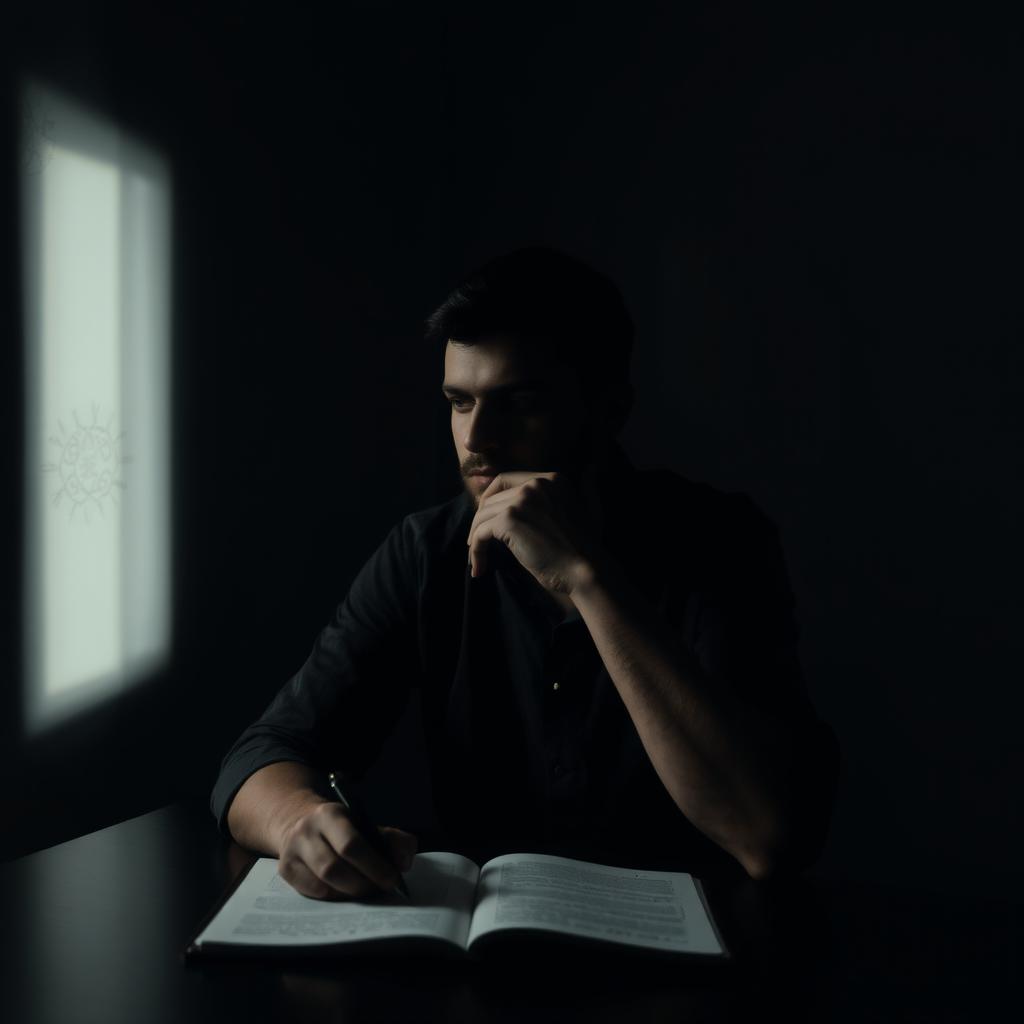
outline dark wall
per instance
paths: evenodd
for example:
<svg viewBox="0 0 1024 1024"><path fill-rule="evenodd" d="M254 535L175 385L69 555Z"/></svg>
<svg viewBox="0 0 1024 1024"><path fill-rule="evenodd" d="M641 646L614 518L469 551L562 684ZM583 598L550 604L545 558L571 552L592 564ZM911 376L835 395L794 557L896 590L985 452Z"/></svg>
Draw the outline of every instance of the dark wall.
<svg viewBox="0 0 1024 1024"><path fill-rule="evenodd" d="M841 736L846 768L824 869L942 885L950 870L965 870L992 888L1016 884L1020 852L1019 739L1022 602L1015 590L1020 571L1022 356L1014 283L1019 273L1021 147L1012 105L1021 85L1019 25L956 21L890 6L876 17L863 5L814 17L718 5L701 14L684 5L640 6L626 21L614 10L498 24L481 10L460 20L452 36L464 89L453 89L449 125L458 138L473 137L476 160L458 162L453 183L463 214L451 231L472 263L497 241L544 235L586 254L621 282L639 326L634 372L639 399L624 438L633 457L752 495L780 525L797 593L806 672L816 704Z"/></svg>
<svg viewBox="0 0 1024 1024"><path fill-rule="evenodd" d="M588 259L619 281L639 328L634 363L637 403L623 440L632 458L752 495L780 526L797 594L805 669L815 703L841 736L846 768L823 870L939 886L954 869L993 889L1018 884L1021 673L1021 354L1014 284L1019 273L1021 145L1013 99L1020 91L1020 26L861 6L826 17L721 5L580 6L351 3L329 24L313 13L263 16L240 5L202 20L112 12L71 30L36 19L22 28L19 56L97 95L104 108L166 143L176 174L179 614L173 670L93 724L75 724L58 748L11 755L28 799L17 805L21 846L53 841L184 793L208 791L221 753L302 661L359 566L401 514L451 496L459 486L437 389L440 365L418 340L419 322L467 267L527 239L546 238ZM370 780L377 809L397 824L420 821L423 788L412 718L405 719ZM75 749L97 795L70 820L64 803L38 798ZM159 754L159 790L139 789L121 752Z"/></svg>

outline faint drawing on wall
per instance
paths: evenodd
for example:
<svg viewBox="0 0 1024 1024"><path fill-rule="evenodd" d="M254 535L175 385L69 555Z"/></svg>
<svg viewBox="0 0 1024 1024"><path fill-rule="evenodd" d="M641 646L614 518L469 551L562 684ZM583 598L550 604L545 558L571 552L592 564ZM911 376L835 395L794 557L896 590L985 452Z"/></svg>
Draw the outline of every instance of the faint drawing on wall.
<svg viewBox="0 0 1024 1024"><path fill-rule="evenodd" d="M65 429L63 422L58 421L58 434L50 434L49 441L57 448L56 461L43 464L43 470L54 474L58 485L52 496L54 504L65 502L69 508L69 520L78 515L88 524L90 511L102 515L106 506L114 507L120 504L119 491L124 489L125 484L121 476L121 465L131 459L120 454L124 432L114 434L112 427L114 415L110 415L105 424L98 422L98 406L93 404L93 422L83 424L79 418L77 409L73 411L74 428L70 430Z"/></svg>

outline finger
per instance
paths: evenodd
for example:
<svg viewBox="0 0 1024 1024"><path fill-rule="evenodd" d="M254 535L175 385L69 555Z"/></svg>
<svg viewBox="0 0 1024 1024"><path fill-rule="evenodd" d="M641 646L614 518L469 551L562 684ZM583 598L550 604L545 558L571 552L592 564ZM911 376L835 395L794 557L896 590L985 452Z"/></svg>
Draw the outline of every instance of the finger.
<svg viewBox="0 0 1024 1024"><path fill-rule="evenodd" d="M373 848L367 840L352 824L346 815L340 815L324 823L322 830L323 837L340 859L370 880L379 889L385 891L393 890L398 884L400 880L398 869Z"/></svg>
<svg viewBox="0 0 1024 1024"><path fill-rule="evenodd" d="M507 491L489 499L486 505L481 500L471 522L467 535L467 545L471 545L475 529L480 522L515 500L518 491Z"/></svg>
<svg viewBox="0 0 1024 1024"><path fill-rule="evenodd" d="M500 472L494 477L482 493L480 498L481 502L485 496L492 495L519 485L534 474L522 471Z"/></svg>
<svg viewBox="0 0 1024 1024"><path fill-rule="evenodd" d="M478 503L477 515L484 507L495 509L503 507L508 504L528 498L532 500L539 496L548 497L547 489L550 485L544 477L534 475L517 486L490 495L482 494Z"/></svg>
<svg viewBox="0 0 1024 1024"><path fill-rule="evenodd" d="M344 894L340 893L332 887L315 876L309 868L296 858L283 859L279 860L278 873L289 885L302 895L316 899L339 899L344 898Z"/></svg>
<svg viewBox="0 0 1024 1024"><path fill-rule="evenodd" d="M468 531L467 542L471 552L470 565L474 563L473 547L477 529L480 525L511 506L516 506L518 511L528 510L527 502L543 501L548 502L551 496L546 486L538 482L542 477L534 475L516 488L490 497L485 507L482 499Z"/></svg>
<svg viewBox="0 0 1024 1024"><path fill-rule="evenodd" d="M489 508L485 511L478 511L476 520L472 528L467 542L469 546L469 562L471 567L476 566L478 572L470 574L479 575L481 563L486 557L481 553L485 545L487 537L481 533L481 528L492 520L503 511L504 508Z"/></svg>
<svg viewBox="0 0 1024 1024"><path fill-rule="evenodd" d="M553 479L556 474L552 471L541 472L531 471L511 471L497 474L481 495L480 500L484 498L521 485L531 478L542 477Z"/></svg>
<svg viewBox="0 0 1024 1024"><path fill-rule="evenodd" d="M494 540L510 548L513 539L520 530L535 536L536 532L527 526L527 517L520 505L511 505L495 516L486 521L478 530L471 553L473 568L471 575L480 576L486 571L489 561L487 543Z"/></svg>
<svg viewBox="0 0 1024 1024"><path fill-rule="evenodd" d="M476 577L482 576L488 565L487 545L492 538L504 542L496 535L499 530L502 536L507 535L509 520L511 516L510 509L506 508L496 514L489 516L477 527L470 551L471 576Z"/></svg>
<svg viewBox="0 0 1024 1024"><path fill-rule="evenodd" d="M556 481L557 473L505 473L504 477L516 476L522 478L517 484L494 488L502 473L488 484L478 500L476 512L469 525L469 535L466 540L467 545L472 536L477 517L485 504L490 508L500 508L521 497L525 494L544 495L546 487L537 485L537 481L544 480Z"/></svg>
<svg viewBox="0 0 1024 1024"><path fill-rule="evenodd" d="M377 895L380 887L364 873L338 853L323 834L297 838L292 854L317 882L321 883L336 893L349 897L355 897ZM302 874L301 868L297 873Z"/></svg>
<svg viewBox="0 0 1024 1024"><path fill-rule="evenodd" d="M501 507L511 501L515 500L519 492L519 488L513 488L490 496L485 500L482 494L477 509L477 515L482 508L494 508Z"/></svg>
<svg viewBox="0 0 1024 1024"><path fill-rule="evenodd" d="M481 495L478 506L470 525L467 537L467 545L471 542L474 529L485 511L497 511L520 498L522 485L520 487L514 488L492 495L486 499Z"/></svg>

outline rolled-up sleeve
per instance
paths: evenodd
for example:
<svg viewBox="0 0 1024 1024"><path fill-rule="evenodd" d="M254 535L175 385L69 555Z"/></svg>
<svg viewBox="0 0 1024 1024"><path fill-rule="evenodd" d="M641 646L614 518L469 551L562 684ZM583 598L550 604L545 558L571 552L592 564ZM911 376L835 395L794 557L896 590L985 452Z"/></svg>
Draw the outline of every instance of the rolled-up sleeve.
<svg viewBox="0 0 1024 1024"><path fill-rule="evenodd" d="M411 687L418 684L420 670L417 641L418 575L414 534L408 516L391 530L357 575L329 624L321 630L305 663L278 692L262 715L245 729L224 757L211 796L211 808L222 834L228 837L227 812L236 793L251 773L279 760L301 762L319 771L342 770L359 780L371 765L408 702Z"/></svg>

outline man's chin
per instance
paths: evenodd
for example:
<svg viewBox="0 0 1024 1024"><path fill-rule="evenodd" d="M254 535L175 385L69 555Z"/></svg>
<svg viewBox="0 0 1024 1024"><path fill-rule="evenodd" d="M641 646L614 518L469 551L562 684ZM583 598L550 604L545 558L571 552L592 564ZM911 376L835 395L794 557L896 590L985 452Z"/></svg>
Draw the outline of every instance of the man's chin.
<svg viewBox="0 0 1024 1024"><path fill-rule="evenodd" d="M480 493L468 477L464 482L464 489L470 503L476 512L480 506Z"/></svg>

